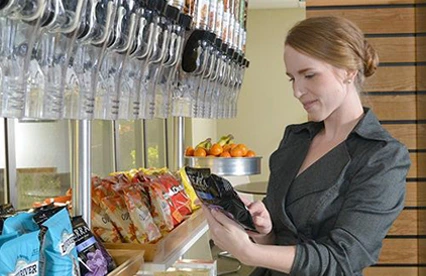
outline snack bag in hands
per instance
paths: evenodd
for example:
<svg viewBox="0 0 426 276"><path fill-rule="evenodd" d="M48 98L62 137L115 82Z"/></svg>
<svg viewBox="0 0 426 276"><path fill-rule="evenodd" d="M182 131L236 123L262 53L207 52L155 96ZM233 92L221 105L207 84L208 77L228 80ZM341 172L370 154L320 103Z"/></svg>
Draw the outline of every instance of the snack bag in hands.
<svg viewBox="0 0 426 276"><path fill-rule="evenodd" d="M244 229L257 232L252 219L251 215L242 201L231 185L228 180L211 173L209 168L197 168L185 167L185 170L196 193L201 202L210 208L214 208L219 210L232 219L241 225Z"/></svg>

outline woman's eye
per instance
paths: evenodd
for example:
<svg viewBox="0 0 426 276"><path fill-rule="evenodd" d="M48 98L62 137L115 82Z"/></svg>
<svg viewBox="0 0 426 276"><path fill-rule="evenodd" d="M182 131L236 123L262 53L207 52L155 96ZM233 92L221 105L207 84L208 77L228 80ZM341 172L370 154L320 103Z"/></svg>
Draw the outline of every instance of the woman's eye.
<svg viewBox="0 0 426 276"><path fill-rule="evenodd" d="M314 77L316 75L314 74L308 74L310 75L305 75L306 80L307 79L310 79Z"/></svg>
<svg viewBox="0 0 426 276"><path fill-rule="evenodd" d="M289 78L288 82L289 81L290 82L294 82L294 78Z"/></svg>

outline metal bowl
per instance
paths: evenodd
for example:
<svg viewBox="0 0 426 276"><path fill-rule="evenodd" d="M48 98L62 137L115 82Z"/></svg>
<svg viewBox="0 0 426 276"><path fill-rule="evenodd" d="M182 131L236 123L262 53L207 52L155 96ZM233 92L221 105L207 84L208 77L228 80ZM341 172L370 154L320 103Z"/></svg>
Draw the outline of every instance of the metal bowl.
<svg viewBox="0 0 426 276"><path fill-rule="evenodd" d="M261 157L235 157L231 158L215 157L185 157L185 164L188 166L198 168L210 168L212 174L213 173L222 176L238 176L260 174L261 172Z"/></svg>

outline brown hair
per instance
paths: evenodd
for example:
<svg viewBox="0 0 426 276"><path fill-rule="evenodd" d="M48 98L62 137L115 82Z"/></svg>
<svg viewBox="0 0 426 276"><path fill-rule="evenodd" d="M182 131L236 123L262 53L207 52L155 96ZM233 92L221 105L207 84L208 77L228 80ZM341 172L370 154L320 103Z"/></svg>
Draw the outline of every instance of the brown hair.
<svg viewBox="0 0 426 276"><path fill-rule="evenodd" d="M296 24L288 33L285 44L290 46L296 50L328 63L338 68L358 71L357 77L355 83L360 91L366 77L373 75L378 66L379 60L377 53L374 49L365 39L363 32L352 22L344 18L338 17L312 17L304 20Z"/></svg>

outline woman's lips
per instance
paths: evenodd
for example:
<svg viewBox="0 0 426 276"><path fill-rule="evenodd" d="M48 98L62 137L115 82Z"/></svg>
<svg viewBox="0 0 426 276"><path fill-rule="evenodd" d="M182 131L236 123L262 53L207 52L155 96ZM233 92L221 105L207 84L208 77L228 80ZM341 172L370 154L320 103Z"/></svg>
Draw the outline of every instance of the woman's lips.
<svg viewBox="0 0 426 276"><path fill-rule="evenodd" d="M308 111L310 110L308 109L311 109L313 105L318 101L316 100L312 100L314 101L310 101L304 102L302 103L305 110Z"/></svg>

